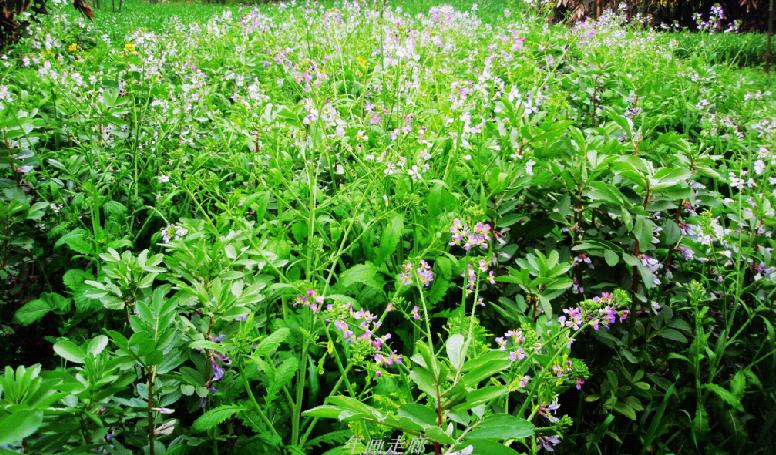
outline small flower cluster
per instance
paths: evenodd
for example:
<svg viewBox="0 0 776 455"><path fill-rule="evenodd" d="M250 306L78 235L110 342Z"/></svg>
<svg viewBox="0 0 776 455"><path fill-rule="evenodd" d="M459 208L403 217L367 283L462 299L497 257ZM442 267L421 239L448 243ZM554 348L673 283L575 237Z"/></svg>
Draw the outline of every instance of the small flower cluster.
<svg viewBox="0 0 776 455"><path fill-rule="evenodd" d="M173 224L161 229L162 239L163 243L168 244L173 240L180 240L188 234L188 230L179 225Z"/></svg>
<svg viewBox="0 0 776 455"><path fill-rule="evenodd" d="M469 251L474 247L479 247L484 250L488 250L491 237L491 232L492 228L489 224L480 222L476 223L473 230L467 225L463 223L460 219L456 218L450 228L451 240L449 243L452 246L462 246L465 251Z"/></svg>
<svg viewBox="0 0 776 455"><path fill-rule="evenodd" d="M524 332L518 329L519 330L509 330L501 337L496 337L495 340L501 351L505 352L509 349L509 357L512 362L524 360L526 357L526 353L523 347L525 345L526 339Z"/></svg>
<svg viewBox="0 0 776 455"><path fill-rule="evenodd" d="M376 334L382 326L382 322L378 316L365 309L354 309L352 303L337 303L324 305L324 296L319 295L316 291L310 289L303 295L298 295L294 306L303 306L309 308L314 314L324 311L326 316L325 323L330 324L341 334L344 342L352 346L353 352L366 356L371 356L378 367L389 367L400 364L403 360L401 354L389 349L387 343L392 337L392 333L386 333L380 337ZM384 312L389 313L393 308L393 304L389 303ZM377 370L376 377L382 376L382 372ZM385 347L388 353L381 352Z"/></svg>
<svg viewBox="0 0 776 455"><path fill-rule="evenodd" d="M662 283L657 274L659 270L663 269L663 265L657 259L645 254L643 254L638 257L641 261L643 266L650 270L652 274L652 280L654 286L658 286Z"/></svg>
<svg viewBox="0 0 776 455"><path fill-rule="evenodd" d="M419 266L413 270L413 263L412 262L408 262L403 265L403 271L399 276L402 286L410 286L413 282L413 271L416 275L422 286L426 287L430 286L431 282L433 281L434 277L431 267L425 260L420 260Z"/></svg>
<svg viewBox="0 0 776 455"><path fill-rule="evenodd" d="M572 266L576 267L576 266L584 264L586 264L588 268L593 269L594 267L591 260L589 256L588 256L584 253L580 253L573 259L572 263Z"/></svg>
<svg viewBox="0 0 776 455"><path fill-rule="evenodd" d="M304 295L297 295L293 305L294 307L301 306L309 308L312 312L317 314L321 311L324 301L324 296L317 294L315 290L309 288Z"/></svg>
<svg viewBox="0 0 776 455"><path fill-rule="evenodd" d="M554 415L556 411L560 408L559 400L559 396L556 395L551 403L545 404L540 405L538 412L538 414L545 417L549 422L553 423L557 423L560 419Z"/></svg>
<svg viewBox="0 0 776 455"><path fill-rule="evenodd" d="M222 379L225 373L224 368L220 365L231 365L231 360L225 355L214 351L210 351L209 355L211 366L211 377L208 384L213 385L211 384ZM210 340L216 343L221 343L225 338L224 334L217 336L210 336ZM213 387L211 387L212 392L218 391Z"/></svg>
<svg viewBox="0 0 776 455"><path fill-rule="evenodd" d="M584 302L580 306L573 308L562 309L564 315L557 318L561 326L570 328L574 330L580 330L585 323L589 321L594 330L598 331L602 324L606 329L617 322L621 323L630 316L630 311L626 308L627 304L627 299L623 297L621 293L615 293L603 292L602 294Z"/></svg>

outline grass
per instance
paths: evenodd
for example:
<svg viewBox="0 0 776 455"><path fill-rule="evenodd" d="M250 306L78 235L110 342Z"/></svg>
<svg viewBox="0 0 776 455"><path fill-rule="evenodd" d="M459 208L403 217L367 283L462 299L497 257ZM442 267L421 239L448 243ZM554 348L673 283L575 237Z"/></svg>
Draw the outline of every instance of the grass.
<svg viewBox="0 0 776 455"><path fill-rule="evenodd" d="M175 23L204 23L210 18L227 10L237 13L247 8L256 8L263 13L270 14L277 9L273 3L263 2L257 4L236 2L229 2L225 4L213 3L170 1L162 3L152 3L142 0L126 0L122 12L113 12L109 3L103 2L100 8L95 8L95 24L101 29L114 41L120 41L129 33L137 29L152 31L163 31ZM683 58L690 58L700 53L704 53L704 58L714 63L730 62L737 66L762 66L765 62L767 47L767 36L763 33L717 34L711 35L702 33L682 32L665 32L663 38L677 42L676 55ZM477 3L478 17L486 23L495 23L504 19L504 8L516 11L526 8L523 2L513 0L476 2L472 0L388 0L388 4L413 15L427 12L432 6L446 4L453 5L456 9L467 10ZM328 5L336 5L337 1L327 0L321 3Z"/></svg>
<svg viewBox="0 0 776 455"><path fill-rule="evenodd" d="M426 12L439 1L389 2L395 9L330 2L312 7L230 4L147 3L131 0L120 15L103 5L92 28L68 6L65 18L53 10L0 64L0 175L0 279L14 286L0 289L1 363L37 367L6 369L0 381L0 451L147 453L343 453L351 440L421 436L438 452L533 453L560 443L558 453L755 453L771 439L776 337L774 331L776 199L776 101L773 79L732 48L754 48L759 36L662 34L615 16L570 28L518 11L517 2L484 2L475 13L469 0Z"/></svg>

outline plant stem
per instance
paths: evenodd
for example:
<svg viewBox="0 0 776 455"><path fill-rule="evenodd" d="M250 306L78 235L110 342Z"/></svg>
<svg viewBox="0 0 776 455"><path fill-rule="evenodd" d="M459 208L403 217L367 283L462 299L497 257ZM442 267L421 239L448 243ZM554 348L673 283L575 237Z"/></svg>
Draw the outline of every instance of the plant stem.
<svg viewBox="0 0 776 455"><path fill-rule="evenodd" d="M154 423L153 406L154 408L153 395L154 367L151 366L147 368L147 424L149 451L149 455L155 455L155 438Z"/></svg>

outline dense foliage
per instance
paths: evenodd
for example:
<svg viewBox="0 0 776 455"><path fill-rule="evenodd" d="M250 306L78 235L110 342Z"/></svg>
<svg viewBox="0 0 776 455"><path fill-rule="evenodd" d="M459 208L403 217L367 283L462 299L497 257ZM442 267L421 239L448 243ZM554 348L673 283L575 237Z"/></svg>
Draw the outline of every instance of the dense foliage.
<svg viewBox="0 0 776 455"><path fill-rule="evenodd" d="M227 9L208 20L163 20L151 9L135 23L160 25L123 32L114 18L94 25L59 7L0 61L0 314L0 362L0 451L35 453L357 453L387 451L458 454L563 453L766 453L774 444L776 385L773 236L776 187L776 97L773 76L721 60L712 43L691 53L674 38L612 13L570 28L549 25L530 8L433 6L413 14L382 4L349 2L335 5L265 5L258 9Z"/></svg>

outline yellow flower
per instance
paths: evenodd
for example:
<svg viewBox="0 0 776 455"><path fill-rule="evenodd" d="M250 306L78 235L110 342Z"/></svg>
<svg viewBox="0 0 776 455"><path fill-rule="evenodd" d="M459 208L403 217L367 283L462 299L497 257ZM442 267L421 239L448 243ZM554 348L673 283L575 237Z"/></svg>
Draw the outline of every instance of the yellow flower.
<svg viewBox="0 0 776 455"><path fill-rule="evenodd" d="M72 53L74 53L78 50L78 46L77 43L72 43L68 46L67 50Z"/></svg>
<svg viewBox="0 0 776 455"><path fill-rule="evenodd" d="M125 51L129 53L135 53L136 51L135 45L133 43L129 42L126 42L124 46L124 51Z"/></svg>
<svg viewBox="0 0 776 455"><path fill-rule="evenodd" d="M357 63L364 69L366 68L366 61L363 57L359 56L357 56L356 59Z"/></svg>

